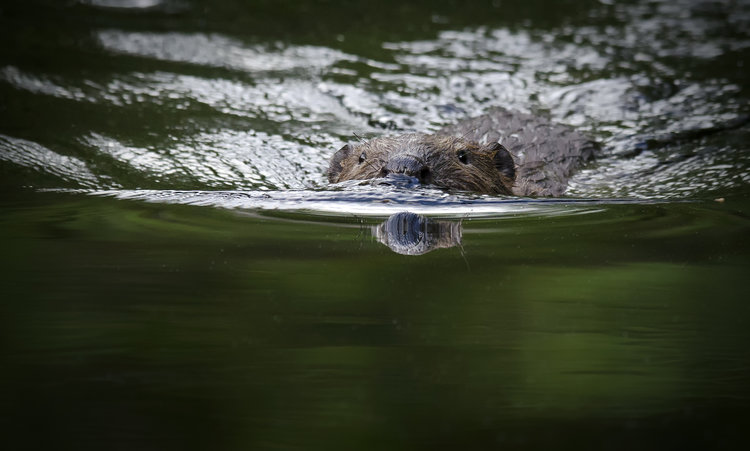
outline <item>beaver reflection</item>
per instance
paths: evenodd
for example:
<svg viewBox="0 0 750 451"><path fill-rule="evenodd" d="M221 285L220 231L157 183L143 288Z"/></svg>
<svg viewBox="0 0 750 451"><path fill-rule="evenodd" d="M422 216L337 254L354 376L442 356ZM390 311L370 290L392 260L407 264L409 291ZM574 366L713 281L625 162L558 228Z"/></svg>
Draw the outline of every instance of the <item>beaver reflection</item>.
<svg viewBox="0 0 750 451"><path fill-rule="evenodd" d="M372 228L372 232L378 241L384 244L397 253L404 255L422 255L435 249L452 247L461 245L462 227L460 222L433 220L420 215L409 212L402 212L390 216L385 222Z"/></svg>

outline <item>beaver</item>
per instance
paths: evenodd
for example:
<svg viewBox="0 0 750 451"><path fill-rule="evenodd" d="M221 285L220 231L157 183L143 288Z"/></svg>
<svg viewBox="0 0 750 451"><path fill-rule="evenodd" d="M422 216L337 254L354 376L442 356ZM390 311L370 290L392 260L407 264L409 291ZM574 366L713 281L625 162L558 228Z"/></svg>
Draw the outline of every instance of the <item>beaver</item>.
<svg viewBox="0 0 750 451"><path fill-rule="evenodd" d="M524 196L560 196L565 192L568 180L581 165L592 158L599 145L571 127L553 123L541 117L495 107L484 115L468 119L442 129L433 134L412 133L381 137L354 145L346 144L332 156L327 174L331 184L349 180L364 180L395 176L406 176L418 179L421 184L430 184L446 190L470 191L476 193Z"/></svg>

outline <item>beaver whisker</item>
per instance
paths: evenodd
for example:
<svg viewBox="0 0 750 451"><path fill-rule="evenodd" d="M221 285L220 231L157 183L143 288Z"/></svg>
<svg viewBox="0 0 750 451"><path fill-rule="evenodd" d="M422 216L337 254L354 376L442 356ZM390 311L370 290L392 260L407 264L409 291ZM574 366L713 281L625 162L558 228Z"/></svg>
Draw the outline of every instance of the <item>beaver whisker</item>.
<svg viewBox="0 0 750 451"><path fill-rule="evenodd" d="M354 131L353 133L354 137L356 137L360 142L364 144L366 141L356 133Z"/></svg>
<svg viewBox="0 0 750 451"><path fill-rule="evenodd" d="M386 161L381 159L376 159L374 160L366 160L366 166L371 168L374 171L379 173L382 167L386 165Z"/></svg>
<svg viewBox="0 0 750 451"><path fill-rule="evenodd" d="M476 132L477 128L473 128L475 129L470 129L464 133L461 137L461 139L467 139L468 136Z"/></svg>

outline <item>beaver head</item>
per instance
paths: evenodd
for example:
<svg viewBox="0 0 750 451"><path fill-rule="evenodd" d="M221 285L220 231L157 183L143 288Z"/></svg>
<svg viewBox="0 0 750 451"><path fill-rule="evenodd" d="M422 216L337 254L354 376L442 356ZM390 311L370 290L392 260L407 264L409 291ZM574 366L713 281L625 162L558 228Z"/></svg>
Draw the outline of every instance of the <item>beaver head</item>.
<svg viewBox="0 0 750 451"><path fill-rule="evenodd" d="M497 142L483 145L464 139L450 136L417 134L406 134L397 136L377 138L357 145L347 144L337 151L332 158L327 174L330 182L335 183L350 180L365 180L397 175L413 177L423 184L431 184L443 189L454 190L461 190L492 194L510 194L515 178L515 167L513 159L507 149Z"/></svg>

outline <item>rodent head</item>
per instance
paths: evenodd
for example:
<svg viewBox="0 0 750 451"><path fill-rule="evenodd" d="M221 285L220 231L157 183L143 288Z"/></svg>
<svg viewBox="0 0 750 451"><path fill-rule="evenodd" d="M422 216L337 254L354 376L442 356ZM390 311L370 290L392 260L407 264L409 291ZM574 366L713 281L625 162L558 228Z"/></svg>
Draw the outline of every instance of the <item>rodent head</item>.
<svg viewBox="0 0 750 451"><path fill-rule="evenodd" d="M491 194L510 194L515 180L515 165L513 159L507 149L498 143L482 145L475 142L451 136L416 134L408 134L398 136L377 138L357 145L347 144L337 151L332 158L328 171L329 182L334 183L350 180L364 180L385 177L391 174L400 174L417 178L422 184L431 184L443 189L468 191Z"/></svg>

